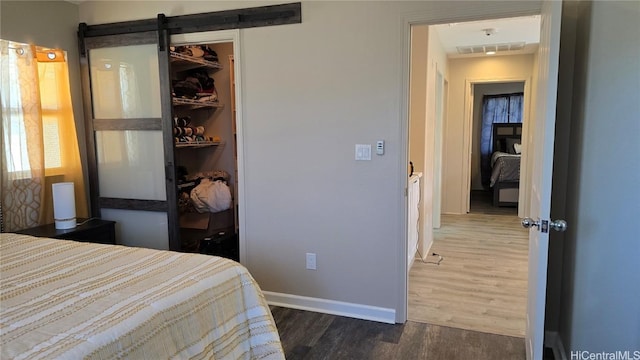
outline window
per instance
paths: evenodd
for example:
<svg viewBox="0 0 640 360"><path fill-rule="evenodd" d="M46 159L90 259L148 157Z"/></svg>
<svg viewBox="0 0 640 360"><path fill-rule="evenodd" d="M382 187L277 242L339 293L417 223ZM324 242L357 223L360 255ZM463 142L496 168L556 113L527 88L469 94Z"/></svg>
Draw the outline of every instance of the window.
<svg viewBox="0 0 640 360"><path fill-rule="evenodd" d="M9 118L3 121L4 131L3 143L9 148L5 150L5 158L7 165L7 170L20 178L32 177L29 150L28 144L33 141L33 135L40 133L42 138L43 156L45 172L49 175L57 175L63 166L64 152L64 136L62 124L66 121L65 116L73 118L70 98L68 73L66 67L66 52L59 50L53 50L35 47L35 57L37 65L37 78L29 77L25 68L33 68L31 53L24 50L24 48L9 47L7 54L3 54L3 67L7 66L7 71L3 71L3 85L8 84L8 91L3 94L3 110ZM39 116L41 120L41 131L26 128L30 122L29 117ZM39 110L37 101L32 100L39 97ZM35 107L35 109L24 110L27 107ZM34 82L40 86L34 87ZM72 135L75 137L75 128Z"/></svg>
<svg viewBox="0 0 640 360"><path fill-rule="evenodd" d="M37 48L38 70L38 75L42 116L42 130L44 153L44 162L46 171L49 175L59 171L55 171L63 167L63 148L61 148L63 135L61 132L66 117L73 113L70 96L68 73L66 70L66 52L59 50L54 50Z"/></svg>

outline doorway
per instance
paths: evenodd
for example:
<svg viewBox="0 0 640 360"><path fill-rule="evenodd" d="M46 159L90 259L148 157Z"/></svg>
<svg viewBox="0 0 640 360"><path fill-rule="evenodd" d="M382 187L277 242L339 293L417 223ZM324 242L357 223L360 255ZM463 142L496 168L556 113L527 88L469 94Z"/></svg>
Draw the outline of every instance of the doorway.
<svg viewBox="0 0 640 360"><path fill-rule="evenodd" d="M471 124L469 133L471 146L469 180L470 184L468 213L473 213L517 216L519 204L518 197L520 188L517 184L508 191L498 189L502 186L512 186L520 181L521 150L517 155L513 146L507 149L506 138L504 142L496 137L505 135L494 136L491 122L498 121L519 124L521 130L524 126L524 103L528 104L529 98L524 99L525 81L504 82L498 81L472 83L470 90L472 99ZM520 129L520 133L514 134L507 139L521 149L522 134ZM499 191L505 192L501 197ZM515 110L508 107L519 107Z"/></svg>
<svg viewBox="0 0 640 360"><path fill-rule="evenodd" d="M211 49L216 57L220 68L209 72L215 88L215 96L223 106L214 110L210 109L185 110L186 113L174 114L189 117L195 127L200 126L204 127L206 135L217 143L215 147L183 150L176 152L176 165L182 165L188 179L196 178L200 176L211 177L225 183L229 189L231 200L229 208L215 213L204 212L206 219L193 219L199 214L187 213L187 219L181 216L181 237L184 242L193 243L203 252L232 258L242 263L246 257L244 234L244 186L242 120L241 77L240 65L241 59L238 30L228 30L171 35L171 45L178 47L199 47ZM193 199L193 188L189 196Z"/></svg>
<svg viewBox="0 0 640 360"><path fill-rule="evenodd" d="M452 272L440 271L440 275L409 272L409 320L425 321L424 317L415 314L413 305L424 302L419 295L421 290L425 291L425 297L440 300L439 304L427 305L427 310L436 315L426 319L431 323L487 332L492 332L491 327L486 327L482 320L494 321L486 313L499 313L504 307L502 302L517 304L506 313L502 312L497 317L516 319L493 333L523 337L526 311L527 231L520 227L518 218L514 214L508 219L469 215L469 197L472 186L471 163L473 152L473 130L474 88L486 83L497 84L517 82L528 95L535 65L533 53L515 52L513 56L494 56L489 58L485 53L465 57L461 56L439 55L433 49L435 26L417 25L412 27L412 34L416 27L428 27L429 48L427 58L427 69L436 62L434 81L427 79L425 128L429 128L429 92L433 93L433 129L441 128L443 133L436 133L431 146L424 147L424 158L434 157L431 163L424 166L423 209L421 225L424 229L423 239L433 239L433 243L418 249L418 254L422 261L415 261L414 269L424 267L428 271L456 268L476 269L468 273L464 271ZM517 300L502 297L505 293L484 293L482 301L471 291L465 291L464 285L470 289L496 282L496 275L510 266L518 269L509 275L512 283L495 285L510 289L507 294L516 296ZM460 309L468 308L471 303L478 305L483 301L499 306L493 309L479 306L475 313L463 314ZM419 281L432 282L426 290L413 285ZM468 316L468 322L450 322L454 317ZM409 148L411 152L413 121L410 116ZM492 265L501 262L510 264L501 269ZM435 185L441 176L442 190L437 190ZM442 205L436 205L436 197L442 196ZM433 213L429 212L429 200L433 201ZM441 138L442 151L435 145ZM423 217L432 217L433 226L428 226L430 220ZM527 103L524 111L528 113L530 107ZM443 119L443 123L438 126L437 119ZM492 223L491 230L486 227L486 223ZM461 297L467 297L468 301L459 301ZM453 314L444 312L446 306ZM477 254L488 255L481 259ZM506 244L515 245L510 250ZM452 175L457 173L457 178L453 180ZM442 51L447 46L441 43ZM459 25L444 24L449 27Z"/></svg>

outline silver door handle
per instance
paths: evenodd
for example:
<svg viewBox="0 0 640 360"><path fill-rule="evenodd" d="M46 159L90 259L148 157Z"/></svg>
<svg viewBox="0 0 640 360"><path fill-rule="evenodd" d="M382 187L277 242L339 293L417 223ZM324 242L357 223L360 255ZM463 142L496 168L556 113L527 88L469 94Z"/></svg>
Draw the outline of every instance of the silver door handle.
<svg viewBox="0 0 640 360"><path fill-rule="evenodd" d="M568 225L567 225L566 221L562 220L554 220L549 222L547 228L547 221L543 222L545 223L541 231L546 233L548 228L561 232L566 231ZM521 223L524 228L528 228L535 227L540 229L541 224L541 220L534 220L531 218L527 217L522 219Z"/></svg>
<svg viewBox="0 0 640 360"><path fill-rule="evenodd" d="M521 223L524 228L539 227L540 225L540 221L538 220L534 220L528 217L526 217L522 219Z"/></svg>
<svg viewBox="0 0 640 360"><path fill-rule="evenodd" d="M550 222L550 228L556 231L563 232L567 230L567 222L563 220L554 220Z"/></svg>

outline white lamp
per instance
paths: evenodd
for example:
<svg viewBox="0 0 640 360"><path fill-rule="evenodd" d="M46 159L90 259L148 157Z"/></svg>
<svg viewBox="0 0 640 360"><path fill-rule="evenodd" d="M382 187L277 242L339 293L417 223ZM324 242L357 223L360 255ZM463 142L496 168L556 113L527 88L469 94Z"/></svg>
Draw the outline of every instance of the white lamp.
<svg viewBox="0 0 640 360"><path fill-rule="evenodd" d="M70 229L76 227L76 211L75 207L74 182L63 182L61 183L56 183L52 184L55 229Z"/></svg>

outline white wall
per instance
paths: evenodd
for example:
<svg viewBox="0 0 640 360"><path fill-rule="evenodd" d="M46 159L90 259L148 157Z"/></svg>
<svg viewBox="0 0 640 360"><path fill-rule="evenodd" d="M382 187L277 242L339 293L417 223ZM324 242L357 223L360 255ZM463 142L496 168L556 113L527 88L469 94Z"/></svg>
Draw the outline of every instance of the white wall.
<svg viewBox="0 0 640 360"><path fill-rule="evenodd" d="M302 24L241 30L243 90L243 118L246 230L244 235L248 255L244 262L264 290L367 305L402 311L406 305L404 295L406 270L403 263L405 255L407 158L406 153L407 125L401 114L406 113L406 105L402 103L403 87L403 49L409 45L402 26L404 22L417 16L430 21L460 21L474 18L532 14L539 11L539 2L337 2L305 1L302 5ZM172 2L156 1L134 2L91 1L80 3L80 20L92 24L156 17L159 12L168 16L266 4L262 2ZM354 143L374 144L377 139L386 140L386 153L369 161L354 161ZM317 271L305 270L305 252L317 252Z"/></svg>
<svg viewBox="0 0 640 360"><path fill-rule="evenodd" d="M443 213L461 214L465 213L468 199L467 183L469 179L470 161L468 146L464 139L470 139L471 128L469 123L465 123L465 112L468 95L467 87L469 82L499 82L525 80L530 81L533 70L533 55L528 54L524 55L504 56L496 56L465 59L449 59L449 99L447 123L445 127L444 148L446 166L443 173L443 190L442 209ZM524 121L528 119L528 108L525 104Z"/></svg>
<svg viewBox="0 0 640 360"><path fill-rule="evenodd" d="M471 141L472 141L471 168L471 190L485 190L481 180L481 167L480 160L481 148L480 144L482 125L483 97L486 95L508 94L524 91L524 83L519 82L513 83L490 83L478 84L474 86L473 122L472 127L473 131Z"/></svg>
<svg viewBox="0 0 640 360"><path fill-rule="evenodd" d="M608 352L630 350L640 350L640 273L637 268L640 257L640 243L638 239L637 219L640 212L640 122L637 117L640 112L640 57L637 52L640 47L640 2L580 2L575 55L575 71L571 125L571 138L567 193L567 219L569 226L565 237L562 282L560 333L569 359L570 351Z"/></svg>

